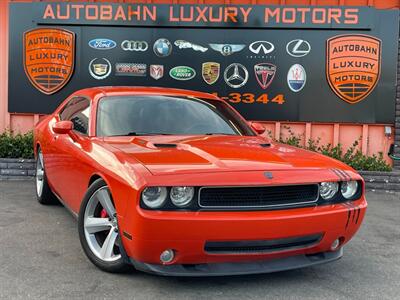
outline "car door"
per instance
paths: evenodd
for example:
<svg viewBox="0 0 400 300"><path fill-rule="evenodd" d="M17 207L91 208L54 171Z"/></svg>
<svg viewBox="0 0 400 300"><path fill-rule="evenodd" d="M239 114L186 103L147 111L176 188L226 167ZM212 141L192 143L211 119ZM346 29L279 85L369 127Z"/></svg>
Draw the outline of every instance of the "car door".
<svg viewBox="0 0 400 300"><path fill-rule="evenodd" d="M70 100L60 112L56 121L63 121L68 120L73 123L73 132L70 134L55 134L52 145L51 158L52 165L48 173L51 178L51 182L54 190L61 198L73 211L78 212L81 197L87 187L87 180L85 180L89 171L89 167L87 162L88 156L85 152L90 152L91 148L91 142L88 136L89 131L90 107L90 100L84 97L75 97Z"/></svg>

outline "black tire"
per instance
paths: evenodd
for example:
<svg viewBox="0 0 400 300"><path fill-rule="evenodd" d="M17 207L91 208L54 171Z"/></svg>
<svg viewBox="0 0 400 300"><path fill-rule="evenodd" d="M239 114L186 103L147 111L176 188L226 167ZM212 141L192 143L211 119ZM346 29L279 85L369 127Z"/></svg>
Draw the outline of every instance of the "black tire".
<svg viewBox="0 0 400 300"><path fill-rule="evenodd" d="M87 191L81 204L80 210L78 218L78 230L79 234L80 242L85 254L93 264L102 270L107 272L114 273L124 273L132 270L133 268L129 263L129 261L123 248L123 247L119 232L117 238L118 248L121 256L118 260L114 261L104 261L94 254L89 245L85 235L84 221L85 219L85 212L88 206L89 201L94 194L101 189L107 187L106 183L102 179L98 179L91 184Z"/></svg>
<svg viewBox="0 0 400 300"><path fill-rule="evenodd" d="M36 169L35 183L37 200L40 204L47 205L59 204L59 202L57 198L51 190L48 183L47 176L45 171L45 167L42 152L40 147L39 146L37 150ZM42 164L42 168L43 172L41 178L38 171L39 167L39 164ZM38 181L41 181L42 187L41 191L38 187ZM42 157L42 161L40 163L40 156Z"/></svg>

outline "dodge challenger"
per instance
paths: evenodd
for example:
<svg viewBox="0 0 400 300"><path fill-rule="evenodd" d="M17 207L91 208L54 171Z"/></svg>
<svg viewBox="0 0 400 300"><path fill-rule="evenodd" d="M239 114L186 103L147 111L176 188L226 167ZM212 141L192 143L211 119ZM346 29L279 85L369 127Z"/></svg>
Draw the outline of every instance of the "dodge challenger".
<svg viewBox="0 0 400 300"><path fill-rule="evenodd" d="M349 166L320 154L275 142L263 135L265 129L262 124L247 121L226 102L211 94L178 89L141 87L96 87L77 91L69 97L51 114L42 119L34 129L34 145L36 161L36 192L38 201L42 204L60 202L77 218L79 237L84 253L94 265L107 272L122 272L132 268L156 274L178 276L212 276L275 272L331 262L340 258L343 253L343 247L359 229L367 209L363 179Z"/></svg>

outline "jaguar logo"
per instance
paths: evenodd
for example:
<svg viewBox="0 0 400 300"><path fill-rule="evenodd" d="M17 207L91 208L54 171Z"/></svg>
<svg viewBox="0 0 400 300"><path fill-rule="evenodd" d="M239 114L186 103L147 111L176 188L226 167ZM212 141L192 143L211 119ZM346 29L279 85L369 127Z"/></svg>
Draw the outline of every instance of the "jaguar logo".
<svg viewBox="0 0 400 300"><path fill-rule="evenodd" d="M75 53L75 35L73 32L59 28L41 28L30 30L24 33L23 45L24 45L23 57L24 61L24 69L27 76L31 83L35 87L41 92L48 95L53 94L63 88L69 81L74 71Z"/></svg>
<svg viewBox="0 0 400 300"><path fill-rule="evenodd" d="M329 85L336 95L343 100L351 104L354 104L363 100L371 93L377 84L380 76L381 62L381 40L372 36L359 34L352 34L350 35L341 35L333 37L327 40L326 53L326 74Z"/></svg>

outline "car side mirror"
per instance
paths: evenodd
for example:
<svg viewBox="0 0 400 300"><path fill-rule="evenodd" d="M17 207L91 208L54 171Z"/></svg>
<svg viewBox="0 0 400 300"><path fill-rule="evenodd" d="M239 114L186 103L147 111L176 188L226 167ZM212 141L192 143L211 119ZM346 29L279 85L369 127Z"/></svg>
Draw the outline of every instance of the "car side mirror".
<svg viewBox="0 0 400 300"><path fill-rule="evenodd" d="M260 135L264 133L266 129L265 128L261 123L254 122L250 122L250 125L253 130L258 134L260 134Z"/></svg>
<svg viewBox="0 0 400 300"><path fill-rule="evenodd" d="M67 134L73 130L73 123L70 121L58 121L60 122L56 122L52 127L53 131L58 134Z"/></svg>

